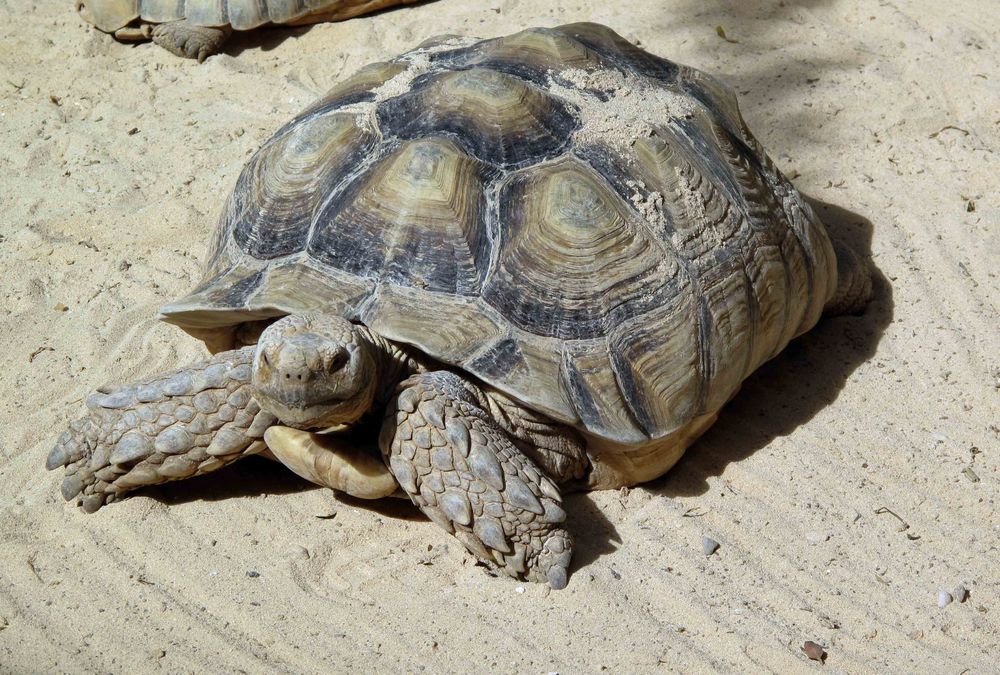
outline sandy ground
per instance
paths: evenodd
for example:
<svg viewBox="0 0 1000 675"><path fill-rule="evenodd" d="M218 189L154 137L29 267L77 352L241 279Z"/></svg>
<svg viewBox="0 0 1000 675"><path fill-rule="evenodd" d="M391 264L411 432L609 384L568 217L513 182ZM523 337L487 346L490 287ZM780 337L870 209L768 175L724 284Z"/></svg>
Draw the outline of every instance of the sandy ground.
<svg viewBox="0 0 1000 675"><path fill-rule="evenodd" d="M444 0L342 24L248 33L201 66L154 47L120 45L78 20L68 3L0 0L0 350L7 365L0 375L0 672L328 672L332 671L791 672L822 668L799 650L807 639L827 648L826 670L840 672L996 672L1000 645L999 388L1000 384L998 150L1000 146L1000 15L987 0L769 1ZM82 412L82 397L105 381L140 378L202 355L201 344L154 319L157 307L192 287L220 206L247 157L279 126L341 77L441 32L487 36L584 19L604 22L651 51L717 73L738 90L750 127L839 235L872 253L878 272L876 300L864 316L827 320L750 379L716 424L669 476L638 490L571 496L567 504L578 547L570 586L562 592L491 576L411 506L350 503L306 484L265 460L248 460L216 475L152 489L87 517L60 499L58 474L44 472L43 459L62 427ZM937 607L938 592L963 584L968 601ZM711 558L701 553L703 535L722 543Z"/></svg>

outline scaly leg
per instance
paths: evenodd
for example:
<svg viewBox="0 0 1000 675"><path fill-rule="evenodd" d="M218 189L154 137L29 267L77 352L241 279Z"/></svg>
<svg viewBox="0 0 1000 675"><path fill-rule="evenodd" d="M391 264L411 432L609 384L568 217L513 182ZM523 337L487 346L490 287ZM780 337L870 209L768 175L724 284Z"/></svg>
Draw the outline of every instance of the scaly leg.
<svg viewBox="0 0 1000 675"><path fill-rule="evenodd" d="M177 480L213 471L243 457L264 450L263 434L276 420L274 416L262 410L252 396L250 380L254 347L217 354L205 362L143 382L93 394L87 400L89 415L70 424L48 456L47 468L67 467L61 493L67 501L79 496L79 505L89 513L139 487Z"/></svg>
<svg viewBox="0 0 1000 675"><path fill-rule="evenodd" d="M155 43L178 56L185 58L197 58L200 63L208 57L218 52L225 41L231 33L231 29L227 26L223 27L194 26L185 19L157 25L152 32L152 38Z"/></svg>
<svg viewBox="0 0 1000 675"><path fill-rule="evenodd" d="M555 590L566 586L573 541L562 525L566 517L557 485L536 466L479 404L475 386L453 373L440 371L413 376L400 385L400 393L389 405L380 438L381 451L400 486L430 519L457 537L472 553L485 562L497 564L506 574L535 581L547 581Z"/></svg>

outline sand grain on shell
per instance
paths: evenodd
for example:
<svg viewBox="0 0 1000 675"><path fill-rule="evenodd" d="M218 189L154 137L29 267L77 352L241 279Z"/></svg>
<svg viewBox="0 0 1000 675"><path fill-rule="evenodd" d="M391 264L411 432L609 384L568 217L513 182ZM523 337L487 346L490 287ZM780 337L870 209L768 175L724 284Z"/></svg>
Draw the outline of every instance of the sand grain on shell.
<svg viewBox="0 0 1000 675"><path fill-rule="evenodd" d="M612 68L600 68L592 71L571 68L550 74L550 92L569 101L578 108L582 127L575 134L576 141L581 144L602 143L621 151L626 150L637 140L651 136L656 127L669 124L672 120L691 114L695 108L689 99L654 85L650 80ZM607 100L603 100L595 92L601 92ZM574 86L565 86L560 80L568 82Z"/></svg>

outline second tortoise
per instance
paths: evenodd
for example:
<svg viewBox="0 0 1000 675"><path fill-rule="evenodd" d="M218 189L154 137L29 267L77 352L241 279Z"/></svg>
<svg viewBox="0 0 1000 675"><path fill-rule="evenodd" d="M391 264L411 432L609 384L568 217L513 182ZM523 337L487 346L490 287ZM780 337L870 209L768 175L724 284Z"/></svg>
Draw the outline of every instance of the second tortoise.
<svg viewBox="0 0 1000 675"><path fill-rule="evenodd" d="M834 246L811 208L774 166L743 122L731 90L698 71L646 53L601 25L574 24L481 41L445 37L357 73L277 132L247 164L222 214L201 284L190 295L163 308L162 317L204 340L215 355L206 362L90 397L90 415L73 424L49 456L49 468L67 466L62 494L92 511L138 487L207 473L249 454L268 452L305 478L369 499L400 491L478 557L512 575L565 586L572 547L561 496L564 490L618 488L652 480L670 469L753 371L818 321L822 313L861 310L872 289L866 269L848 249Z"/></svg>
<svg viewBox="0 0 1000 675"><path fill-rule="evenodd" d="M156 44L181 57L202 60L219 51L232 31L245 31L268 25L296 26L347 19L402 4L410 4L418 0L76 0L76 7L82 18L104 32L110 33L122 41L134 42L152 39Z"/></svg>

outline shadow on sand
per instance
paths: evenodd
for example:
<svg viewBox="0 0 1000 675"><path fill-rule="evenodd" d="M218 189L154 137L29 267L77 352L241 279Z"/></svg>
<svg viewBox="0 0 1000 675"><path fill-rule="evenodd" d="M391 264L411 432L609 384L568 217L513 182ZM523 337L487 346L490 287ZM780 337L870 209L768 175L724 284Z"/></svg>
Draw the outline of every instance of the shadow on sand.
<svg viewBox="0 0 1000 675"><path fill-rule="evenodd" d="M332 491L301 478L277 462L261 457L253 456L226 467L219 472L137 490L135 494L142 494L167 505L171 505L201 500L210 502L242 497L291 494L313 490L328 491L337 504L369 510L387 517L409 521L426 520L425 516L409 500L389 498L374 500L366 500L353 497L345 493ZM317 514L321 519L326 514Z"/></svg>

